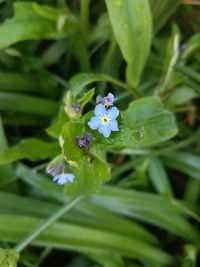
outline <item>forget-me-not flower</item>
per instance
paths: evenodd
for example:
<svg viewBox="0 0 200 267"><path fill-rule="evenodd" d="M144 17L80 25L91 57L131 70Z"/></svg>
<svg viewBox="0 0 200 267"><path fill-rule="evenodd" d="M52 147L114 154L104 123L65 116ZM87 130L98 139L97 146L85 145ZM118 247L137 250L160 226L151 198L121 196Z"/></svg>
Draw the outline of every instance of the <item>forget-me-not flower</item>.
<svg viewBox="0 0 200 267"><path fill-rule="evenodd" d="M109 106L113 106L113 102L117 100L117 97L116 99L112 93L110 93L105 97L104 97L102 101L104 105Z"/></svg>
<svg viewBox="0 0 200 267"><path fill-rule="evenodd" d="M118 123L116 119L117 118L119 114L119 110L115 107L113 107L110 109L106 110L105 106L102 104L100 104L96 106L94 111L95 115L95 116L91 118L91 119L88 123L89 127L94 130L98 129L99 133L103 134L106 138L110 136L112 130L113 131L119 131L118 127Z"/></svg>
<svg viewBox="0 0 200 267"><path fill-rule="evenodd" d="M54 179L52 180L57 182L57 184L62 185L63 185L67 182L73 183L75 176L72 174L63 172L63 173L58 174L53 178Z"/></svg>

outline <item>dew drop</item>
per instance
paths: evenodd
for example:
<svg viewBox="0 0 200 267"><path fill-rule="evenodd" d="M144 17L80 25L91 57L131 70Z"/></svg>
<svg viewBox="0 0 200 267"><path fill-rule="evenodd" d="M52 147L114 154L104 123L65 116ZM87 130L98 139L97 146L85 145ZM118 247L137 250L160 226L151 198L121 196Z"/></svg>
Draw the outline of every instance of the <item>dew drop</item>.
<svg viewBox="0 0 200 267"><path fill-rule="evenodd" d="M120 139L117 141L117 145L122 145L123 141L124 140Z"/></svg>
<svg viewBox="0 0 200 267"><path fill-rule="evenodd" d="M139 127L139 128L133 130L133 132L131 136L133 141L135 142L139 142L143 141L143 140L145 136L145 132L143 127Z"/></svg>

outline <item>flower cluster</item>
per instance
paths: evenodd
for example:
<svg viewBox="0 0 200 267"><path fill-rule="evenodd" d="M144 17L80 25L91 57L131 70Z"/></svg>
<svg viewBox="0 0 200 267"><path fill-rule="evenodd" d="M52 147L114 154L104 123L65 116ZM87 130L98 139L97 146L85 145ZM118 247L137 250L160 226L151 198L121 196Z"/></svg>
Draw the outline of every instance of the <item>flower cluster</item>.
<svg viewBox="0 0 200 267"><path fill-rule="evenodd" d="M96 101L97 106L98 104L102 104L108 107L111 106L113 106L114 101L118 100L116 99L112 93L109 93L106 97L102 98L101 96L97 96Z"/></svg>
<svg viewBox="0 0 200 267"><path fill-rule="evenodd" d="M87 151L89 148L90 144L92 140L92 136L91 133L87 133L87 131L83 136L82 138L78 136L75 136L75 139L78 146L83 150Z"/></svg>
<svg viewBox="0 0 200 267"><path fill-rule="evenodd" d="M71 173L67 173L65 164L64 159L65 158L61 155L59 155L50 162L47 168L46 172L51 175L53 176L53 181L57 182L58 183L56 184L63 185L68 182L71 183L74 181L75 176L72 174Z"/></svg>
<svg viewBox="0 0 200 267"><path fill-rule="evenodd" d="M88 123L89 127L94 130L97 130L107 138L110 136L112 130L113 131L119 131L118 127L118 123L116 119L119 115L119 110L115 107L110 108L108 107L113 106L113 102L116 100L112 94L110 93L109 92L108 96L101 99L101 103L98 104L95 108L94 112L95 116L91 118L91 119ZM97 100L100 101L100 98Z"/></svg>

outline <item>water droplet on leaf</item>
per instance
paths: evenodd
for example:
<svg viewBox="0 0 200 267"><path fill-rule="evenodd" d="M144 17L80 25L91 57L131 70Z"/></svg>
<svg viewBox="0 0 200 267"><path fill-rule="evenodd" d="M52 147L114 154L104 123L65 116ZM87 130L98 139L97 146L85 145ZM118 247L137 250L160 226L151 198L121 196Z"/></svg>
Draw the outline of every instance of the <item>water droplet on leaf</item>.
<svg viewBox="0 0 200 267"><path fill-rule="evenodd" d="M132 135L132 140L135 142L139 142L143 141L143 140L145 136L145 132L143 127L139 127L139 128L134 129Z"/></svg>

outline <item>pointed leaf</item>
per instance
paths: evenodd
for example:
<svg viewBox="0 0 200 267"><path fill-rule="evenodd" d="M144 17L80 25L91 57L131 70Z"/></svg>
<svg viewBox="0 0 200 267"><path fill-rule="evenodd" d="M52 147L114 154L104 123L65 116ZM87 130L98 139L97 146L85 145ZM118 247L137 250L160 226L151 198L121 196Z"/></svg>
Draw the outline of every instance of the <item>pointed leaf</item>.
<svg viewBox="0 0 200 267"><path fill-rule="evenodd" d="M117 40L123 56L127 64L126 75L127 82L133 87L136 87L138 84L150 50L152 34L152 22L150 8L148 0L125 0L127 1L119 0L106 0L107 7L109 15L115 36Z"/></svg>

